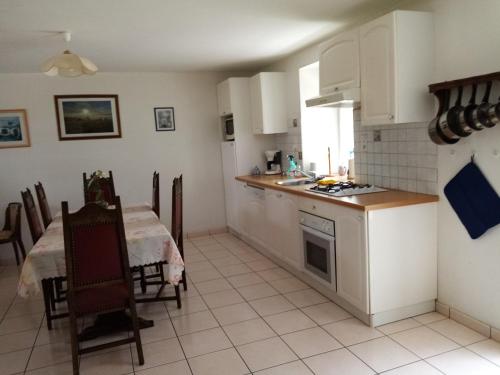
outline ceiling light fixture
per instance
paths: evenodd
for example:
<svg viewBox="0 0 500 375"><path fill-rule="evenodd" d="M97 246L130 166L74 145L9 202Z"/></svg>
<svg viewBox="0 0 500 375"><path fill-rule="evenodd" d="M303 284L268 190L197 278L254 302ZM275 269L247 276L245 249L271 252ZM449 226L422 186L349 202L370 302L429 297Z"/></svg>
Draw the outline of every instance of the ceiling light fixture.
<svg viewBox="0 0 500 375"><path fill-rule="evenodd" d="M98 69L96 65L93 62L86 58L73 53L66 49L62 54L57 55L49 59L42 64L41 69L42 72L49 76L77 77L84 74L87 75L92 75L96 73ZM68 44L71 40L71 32L64 32L64 39Z"/></svg>

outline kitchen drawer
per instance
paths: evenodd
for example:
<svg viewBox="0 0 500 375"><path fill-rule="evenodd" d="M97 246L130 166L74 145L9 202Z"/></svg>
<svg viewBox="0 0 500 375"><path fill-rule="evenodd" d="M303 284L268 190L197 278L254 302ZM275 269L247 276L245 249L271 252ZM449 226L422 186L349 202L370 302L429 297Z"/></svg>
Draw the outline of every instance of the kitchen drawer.
<svg viewBox="0 0 500 375"><path fill-rule="evenodd" d="M319 216L326 218L332 218L333 214L332 209L332 205L318 200L306 198L301 198L299 201L299 209L306 212Z"/></svg>

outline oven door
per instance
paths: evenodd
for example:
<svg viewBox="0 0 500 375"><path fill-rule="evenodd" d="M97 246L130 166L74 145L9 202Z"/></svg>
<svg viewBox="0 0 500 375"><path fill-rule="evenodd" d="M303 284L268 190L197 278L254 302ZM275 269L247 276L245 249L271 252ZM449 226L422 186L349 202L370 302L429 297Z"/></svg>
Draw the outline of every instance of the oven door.
<svg viewBox="0 0 500 375"><path fill-rule="evenodd" d="M327 285L330 289L336 290L336 277L335 254L335 237L329 235L303 225L300 225L303 236L303 246L304 270L320 282Z"/></svg>

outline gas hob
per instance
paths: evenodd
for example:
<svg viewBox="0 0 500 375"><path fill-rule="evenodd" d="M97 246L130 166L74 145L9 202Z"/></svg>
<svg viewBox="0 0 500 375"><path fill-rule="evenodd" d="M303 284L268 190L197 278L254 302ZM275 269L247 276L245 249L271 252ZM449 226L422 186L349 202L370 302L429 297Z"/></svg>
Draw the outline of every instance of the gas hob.
<svg viewBox="0 0 500 375"><path fill-rule="evenodd" d="M387 191L388 190L373 185L365 184L357 184L347 181L349 182L339 182L334 184L324 185L315 185L305 190L320 194L337 197L341 197L364 194L374 193Z"/></svg>

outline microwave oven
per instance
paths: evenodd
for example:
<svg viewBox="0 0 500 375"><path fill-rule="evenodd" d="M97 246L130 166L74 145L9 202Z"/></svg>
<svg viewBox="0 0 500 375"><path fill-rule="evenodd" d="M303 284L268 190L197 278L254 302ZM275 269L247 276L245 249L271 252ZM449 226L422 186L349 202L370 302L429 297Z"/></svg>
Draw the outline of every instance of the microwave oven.
<svg viewBox="0 0 500 375"><path fill-rule="evenodd" d="M234 129L234 125L233 118L234 117L231 116L223 118L223 122L224 140L227 141L231 141L235 140Z"/></svg>

